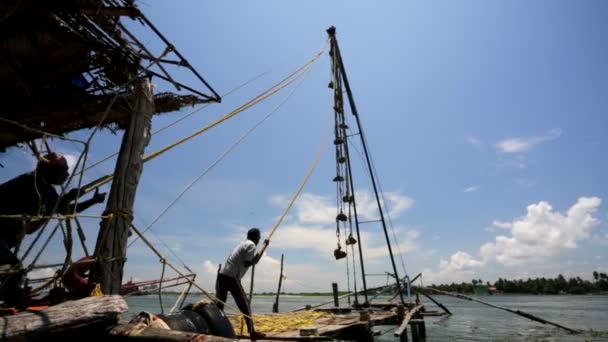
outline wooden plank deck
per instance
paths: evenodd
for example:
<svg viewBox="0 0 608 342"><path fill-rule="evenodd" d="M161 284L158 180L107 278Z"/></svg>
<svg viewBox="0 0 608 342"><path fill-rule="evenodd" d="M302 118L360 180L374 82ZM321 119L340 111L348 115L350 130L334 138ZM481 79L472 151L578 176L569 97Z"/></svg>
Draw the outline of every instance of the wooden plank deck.
<svg viewBox="0 0 608 342"><path fill-rule="evenodd" d="M354 311L344 314L339 314L328 312L330 310L313 310L315 311L324 312L325 316L314 320L311 324L307 324L306 326L292 327L282 331L273 331L267 332L260 328L255 330L265 332L269 340L302 341L325 340L329 338L336 338L353 334L368 334L371 338L371 327L377 325L398 324L396 313L394 311L378 310L367 310L367 318L364 312L362 321L360 312ZM271 314L256 314L253 319L278 319L282 316L281 312ZM316 334L312 336L300 336L300 328L316 329ZM235 331L239 332L239 327L235 327ZM244 335L239 337L245 338L248 336Z"/></svg>

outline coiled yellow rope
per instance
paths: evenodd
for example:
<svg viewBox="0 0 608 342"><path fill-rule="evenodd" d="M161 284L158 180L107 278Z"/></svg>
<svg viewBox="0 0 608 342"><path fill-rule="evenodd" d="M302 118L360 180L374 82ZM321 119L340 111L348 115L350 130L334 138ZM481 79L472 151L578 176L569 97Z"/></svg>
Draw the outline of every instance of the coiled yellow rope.
<svg viewBox="0 0 608 342"><path fill-rule="evenodd" d="M253 318L255 330L266 333L271 332L282 332L291 330L295 330L316 325L316 321L321 318L329 317L331 314L323 312L311 311L303 311L301 312L292 312L276 314L270 314L266 315L262 314L254 314ZM244 325L244 321L241 316L230 316L229 319L235 331L241 331L246 328Z"/></svg>

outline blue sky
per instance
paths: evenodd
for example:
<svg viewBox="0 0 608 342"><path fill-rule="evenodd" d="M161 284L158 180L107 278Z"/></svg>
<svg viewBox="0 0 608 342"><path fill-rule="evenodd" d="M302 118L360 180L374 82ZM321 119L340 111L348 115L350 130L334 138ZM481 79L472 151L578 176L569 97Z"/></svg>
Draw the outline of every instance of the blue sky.
<svg viewBox="0 0 608 342"><path fill-rule="evenodd" d="M608 145L608 47L606 41L608 5L601 1L476 1L290 2L282 1L142 2L139 7L221 95L270 68L266 75L153 138L146 151L154 151L230 111L300 66L325 44L327 27L335 25L346 68L408 275L423 272L424 283L539 276L576 275L589 279L593 270L608 271L608 210L605 202L608 197L606 149ZM198 273L200 284L211 290L217 267L251 226L261 227L264 236L276 222L314 158L332 107L328 54L324 53L288 102L192 188L151 230L151 238L173 263L181 265L172 252ZM332 259L335 246L335 165L333 145L328 139L321 159L302 195L275 236L256 274L256 291L274 290L278 277L280 255L285 253L286 291L326 291L334 280L346 289L346 264ZM135 223L143 228L228 146L284 99L292 88L287 88L268 100L145 165L135 205ZM154 279L161 275L159 260L138 241L129 250L124 279ZM363 226L363 243L368 273L391 271L380 226ZM33 162L25 152L13 149L0 156L2 181L32 169ZM370 186L358 157L353 159L362 217L377 219ZM94 137L90 160L97 160L118 149L121 135L104 131ZM186 108L180 112L154 117L153 131L194 109ZM55 238L44 255L48 262L61 261L61 240ZM86 220L85 227L91 250L99 227L95 220ZM91 179L112 171L112 161L89 171L84 178ZM79 154L76 144L53 141L57 149L69 155ZM132 24L151 48L159 48L154 36ZM181 82L198 85L190 73L176 72ZM385 277L371 277L368 284L385 283ZM71 137L87 137L90 131L71 133ZM88 212L95 215L103 209L95 207ZM169 88L158 82L158 91Z"/></svg>

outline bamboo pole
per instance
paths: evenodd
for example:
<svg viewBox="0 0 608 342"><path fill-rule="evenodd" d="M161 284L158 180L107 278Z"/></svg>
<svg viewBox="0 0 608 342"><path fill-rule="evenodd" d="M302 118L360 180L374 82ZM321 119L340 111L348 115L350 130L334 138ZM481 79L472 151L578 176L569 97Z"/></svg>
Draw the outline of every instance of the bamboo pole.
<svg viewBox="0 0 608 342"><path fill-rule="evenodd" d="M415 291L420 293L430 300L442 309L448 314L450 315L452 314L444 305L437 301L424 291L418 288L418 289Z"/></svg>

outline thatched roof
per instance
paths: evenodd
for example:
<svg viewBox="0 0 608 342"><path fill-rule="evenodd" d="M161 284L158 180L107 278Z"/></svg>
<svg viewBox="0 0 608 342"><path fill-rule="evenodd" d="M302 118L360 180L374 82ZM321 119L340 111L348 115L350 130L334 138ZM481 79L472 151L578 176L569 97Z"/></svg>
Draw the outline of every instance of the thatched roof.
<svg viewBox="0 0 608 342"><path fill-rule="evenodd" d="M145 74L172 82L182 93L162 93L155 96L155 113L171 112L187 105L220 100L219 96L147 19L131 0L57 0L49 1L27 0L0 1L0 35L0 90L3 100L0 116L29 127L56 134L61 134L97 125L111 100L126 91L125 85L136 75ZM138 20L160 39L167 46L162 56L154 56L123 24L121 20ZM40 137L40 135L4 121L0 121L0 150ZM104 124L120 128L128 121L129 107L124 97L119 97L106 117ZM202 82L188 86L181 84L167 73L162 64L188 68ZM144 67L151 64L156 65L146 71Z"/></svg>

